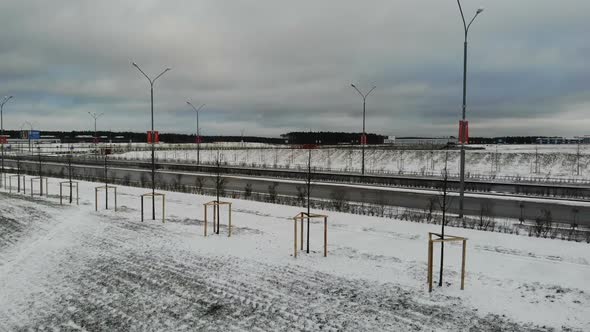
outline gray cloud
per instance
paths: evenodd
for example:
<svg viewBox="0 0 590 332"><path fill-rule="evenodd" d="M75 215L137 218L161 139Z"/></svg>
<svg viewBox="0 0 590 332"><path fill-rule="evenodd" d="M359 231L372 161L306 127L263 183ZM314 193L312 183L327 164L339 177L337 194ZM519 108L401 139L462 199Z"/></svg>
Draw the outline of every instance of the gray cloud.
<svg viewBox="0 0 590 332"><path fill-rule="evenodd" d="M168 66L174 68L155 84L156 124L161 131L194 132L194 116L184 100L208 104L202 113L202 127L205 134L237 134L244 128L249 135L276 135L291 130L360 130L361 100L349 86L353 82L365 89L378 85L367 106L367 130L394 135L455 135L460 114L462 66L462 26L455 0L402 1L376 0L369 3L345 0L303 1L292 3L268 0L140 1L21 0L0 2L0 41L0 93L15 95L15 100L6 106L5 128L19 128L26 119L42 129L91 128L88 112L105 112L98 126L115 130L147 130L149 123L149 83L129 64L135 60L152 76ZM590 26L587 19L590 3L583 0L571 0L566 3L544 0L503 1L463 1L467 15L483 4L488 8L471 29L470 43L468 114L472 135L515 135L526 134L571 135L586 134L590 121L586 115L590 101L590 66L586 65L590 50L585 33Z"/></svg>

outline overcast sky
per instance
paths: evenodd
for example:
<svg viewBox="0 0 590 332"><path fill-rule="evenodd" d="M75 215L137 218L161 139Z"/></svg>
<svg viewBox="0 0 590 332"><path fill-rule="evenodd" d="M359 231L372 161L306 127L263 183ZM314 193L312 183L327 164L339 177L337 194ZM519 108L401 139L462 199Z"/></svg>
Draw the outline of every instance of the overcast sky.
<svg viewBox="0 0 590 332"><path fill-rule="evenodd" d="M308 0L292 1L270 0L99 0L6 0L0 2L0 94L16 97L4 107L4 128L19 129L26 120L42 130L92 129L92 120L87 112L105 113L98 123L99 129L144 131L149 129L149 83L130 63L135 60L148 75L156 75L167 67L173 68L155 83L155 127L163 132L195 132L195 115L185 101L207 104L200 117L202 134L238 134L275 136L292 130L361 131L362 99L350 86L352 82L365 91L377 85L367 104L367 131L389 135L456 135L461 111L463 48L463 28L456 0ZM469 35L468 115L471 136L518 135L590 135L590 19L590 0L462 0L466 16L471 17L480 5L486 9L473 25Z"/></svg>

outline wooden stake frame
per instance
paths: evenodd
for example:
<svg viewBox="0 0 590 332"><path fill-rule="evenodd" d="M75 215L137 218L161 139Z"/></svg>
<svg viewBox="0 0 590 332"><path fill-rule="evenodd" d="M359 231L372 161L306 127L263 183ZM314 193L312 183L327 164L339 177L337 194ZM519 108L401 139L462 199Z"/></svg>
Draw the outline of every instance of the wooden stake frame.
<svg viewBox="0 0 590 332"><path fill-rule="evenodd" d="M324 219L324 257L327 257L327 222L328 216L319 214L309 214L309 216L306 212L302 212L293 217L294 225L294 255L293 253L294 258L297 258L297 254L298 250L297 245L297 236L298 230L297 225L297 221L300 221L301 225L301 230L300 234L301 238L301 250L303 250L304 240L304 220L311 219Z"/></svg>
<svg viewBox="0 0 590 332"><path fill-rule="evenodd" d="M45 185L45 196L48 197L48 178L46 177L40 178L42 177L34 177L30 179L31 185L30 184L31 197L34 197L34 181L43 181L44 179ZM40 190L40 195L42 198L43 194Z"/></svg>
<svg viewBox="0 0 590 332"><path fill-rule="evenodd" d="M151 197L155 200L156 197L158 196L162 197L162 222L165 223L165 194L159 193L148 193L140 195L141 199L141 220L143 223L144 219L144 197Z"/></svg>
<svg viewBox="0 0 590 332"><path fill-rule="evenodd" d="M207 230L208 216L207 212L209 206L213 207L213 219L214 233L216 226L219 230L220 222L220 217L216 212L218 206L227 205L228 207L228 237L231 237L232 225L232 213L231 202L216 201L212 201L207 203L203 204L204 208L204 236L207 237Z"/></svg>
<svg viewBox="0 0 590 332"><path fill-rule="evenodd" d="M17 181L19 181L19 183L21 179L20 178L22 177L23 190L23 194L26 194L26 180L25 175L18 175L14 174L16 175L10 175L8 176L9 184L9 193L12 193L12 180L13 178L17 178Z"/></svg>
<svg viewBox="0 0 590 332"><path fill-rule="evenodd" d="M115 186L111 186L105 185L107 186L101 186L95 187L95 211L98 211L98 191L103 189L106 190L113 189L114 191L114 210L116 213L117 209L117 187ZM108 211L108 202L106 202L106 207L105 207Z"/></svg>
<svg viewBox="0 0 590 332"><path fill-rule="evenodd" d="M66 184L70 184L70 181L62 181L64 182L60 182L60 205L63 205L63 185ZM75 186L76 188L76 204L79 205L79 189L78 182L74 181L72 181L72 186Z"/></svg>
<svg viewBox="0 0 590 332"><path fill-rule="evenodd" d="M434 233L429 233L428 250L428 269L427 282L429 286L429 292L432 292L433 286L433 251L434 243L457 242L462 242L462 255L461 278L461 290L464 290L465 272L466 250L466 246L467 238L462 237L445 235L444 238L440 234ZM437 239L433 239L433 236L439 237Z"/></svg>

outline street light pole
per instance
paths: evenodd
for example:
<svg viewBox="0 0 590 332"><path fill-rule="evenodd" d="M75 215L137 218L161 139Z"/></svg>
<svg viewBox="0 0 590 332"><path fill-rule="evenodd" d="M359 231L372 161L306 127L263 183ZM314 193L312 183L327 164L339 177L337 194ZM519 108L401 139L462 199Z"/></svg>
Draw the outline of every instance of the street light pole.
<svg viewBox="0 0 590 332"><path fill-rule="evenodd" d="M200 165L200 136L199 117L199 111L206 105L204 104L200 105L197 109L190 101L185 102L191 106L196 113L197 129L197 137L196 141L197 145L197 165Z"/></svg>
<svg viewBox="0 0 590 332"><path fill-rule="evenodd" d="M362 157L361 174L364 175L365 171L365 149L366 139L365 124L366 104L366 100L367 98L376 87L377 86L373 86L371 90L365 94L364 94L353 84L351 84L351 88L352 87L359 93L363 100L363 110L362 133L363 135L361 139L362 155Z"/></svg>
<svg viewBox="0 0 590 332"><path fill-rule="evenodd" d="M94 137L95 149L95 153L97 153L97 145L98 141L97 132L97 119L103 115L105 114L103 113L98 114L89 112L88 113L94 120Z"/></svg>
<svg viewBox="0 0 590 332"><path fill-rule="evenodd" d="M0 106L0 126L1 154L2 159L1 164L1 170L0 185L5 188L4 169L4 143L5 137L4 139L3 118L3 108L6 103L11 99L14 97L12 96L7 96L1 101Z"/></svg>
<svg viewBox="0 0 590 332"><path fill-rule="evenodd" d="M171 70L171 68L167 68L153 79L152 79L134 62L131 64L136 68L146 77L150 84L151 102L151 131L152 135L151 148L152 174L152 217L155 221L155 146L154 127L154 120L153 89L155 81L167 72Z"/></svg>
<svg viewBox="0 0 590 332"><path fill-rule="evenodd" d="M468 33L471 25L477 17L477 16L483 12L483 8L479 8L469 23L467 25L460 1L461 0L457 0L462 19L464 26L464 53L463 76L463 91L462 114L462 127L465 126L466 113L466 106L467 64ZM461 149L460 152L460 189L459 212L459 217L463 219L464 209L465 169L465 143L463 137L459 137ZM464 127L459 131L465 133L465 127Z"/></svg>

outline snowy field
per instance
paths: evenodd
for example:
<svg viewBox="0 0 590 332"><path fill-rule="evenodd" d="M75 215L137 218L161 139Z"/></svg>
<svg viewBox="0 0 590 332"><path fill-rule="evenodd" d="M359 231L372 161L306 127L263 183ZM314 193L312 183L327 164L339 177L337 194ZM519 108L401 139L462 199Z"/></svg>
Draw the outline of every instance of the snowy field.
<svg viewBox="0 0 590 332"><path fill-rule="evenodd" d="M226 219L222 223L221 234L203 237L203 203L213 198L167 192L167 223L152 221L140 222L139 196L145 189L119 187L119 211L94 211L94 184L80 182L80 206L59 206L57 179L50 179L50 198L33 198L0 192L0 331L78 331L189 331L201 329L224 331L284 331L288 330L367 331L372 330L406 331L459 330L488 331L565 330L590 331L590 248L587 244L460 229L448 228L446 233L468 237L466 290L459 290L460 245L446 245L444 286L428 293L426 282L427 232L438 232L439 226L329 212L328 258L322 256L322 224L312 224L312 253L293 258L293 223L289 218L300 212L299 208L247 201L234 200L232 238L227 237Z"/></svg>
<svg viewBox="0 0 590 332"><path fill-rule="evenodd" d="M586 145L581 145L578 158L577 145L476 145L482 150L468 150L466 154L466 172L472 175L499 176L511 176L545 178L590 179L590 151ZM365 157L366 171L371 172L389 172L409 174L433 173L438 174L444 169L445 152L440 150L399 150L367 149ZM232 149L231 145L220 145L223 161L231 165L258 166L275 167L307 167L307 150L267 146L269 149ZM322 169L329 169L337 171L353 171L360 172L361 158L361 149L322 148L313 151L313 166ZM175 162L196 162L197 154L196 150L167 150L156 152L156 157L160 160ZM133 151L113 156L117 159L150 159L151 151ZM459 150L450 150L449 156L448 172L459 173ZM201 162L212 163L217 159L217 150L202 150L200 156ZM215 148L215 145L210 145L206 148Z"/></svg>
<svg viewBox="0 0 590 332"><path fill-rule="evenodd" d="M539 179L574 179L590 181L590 146L569 144L557 145L543 145L470 145L474 150L468 150L466 154L466 173L473 177L483 176L490 177L527 177ZM283 145L273 145L258 143L227 143L201 143L202 151L200 157L202 163L214 163L217 158L217 149L222 149L222 160L229 165L302 168L307 166L307 150L287 148ZM365 161L366 171L375 173L432 174L439 175L444 168L445 152L440 150L395 150L370 147L366 150ZM357 147L353 149L345 148L325 148L313 150L313 166L319 169L347 172L360 172L361 158L361 150ZM162 143L157 145L156 157L161 161L194 163L197 159L196 144L172 144ZM145 143L100 143L98 147L112 147L114 154L112 158L126 160L147 159L151 158L150 145ZM78 154L86 154L95 150L96 146L90 142L81 144L41 144L41 153L62 155L72 151ZM448 169L451 174L459 173L459 150L450 150ZM17 151L28 153L28 147L12 144L6 146L8 155ZM31 151L37 153L36 144Z"/></svg>

